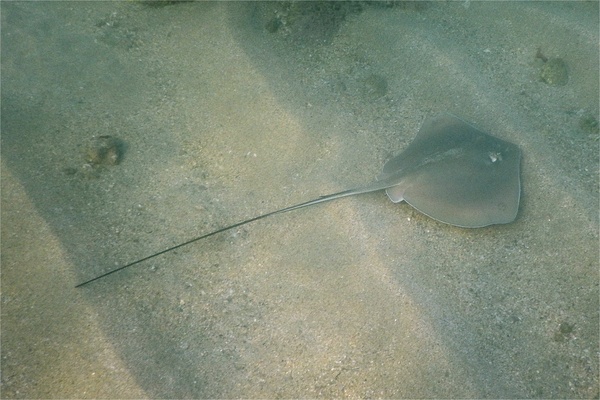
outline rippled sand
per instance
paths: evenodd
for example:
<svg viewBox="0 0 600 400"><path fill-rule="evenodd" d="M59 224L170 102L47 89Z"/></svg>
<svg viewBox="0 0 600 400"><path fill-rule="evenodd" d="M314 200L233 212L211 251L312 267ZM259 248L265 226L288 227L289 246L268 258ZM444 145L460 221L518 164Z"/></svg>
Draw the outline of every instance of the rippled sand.
<svg viewBox="0 0 600 400"><path fill-rule="evenodd" d="M6 398L142 397L197 398L401 397L586 398L598 396L598 40L598 2L471 2L436 3L168 3L151 6L138 2L2 3L2 396ZM372 180L390 157L407 147L426 116L450 111L494 135L518 144L522 151L522 203L515 223L470 231L438 223L404 204L394 205L379 191L277 216L210 238L75 290L74 285L97 274L195 236L253 216ZM107 134L117 142L109 163L95 156L94 140Z"/></svg>

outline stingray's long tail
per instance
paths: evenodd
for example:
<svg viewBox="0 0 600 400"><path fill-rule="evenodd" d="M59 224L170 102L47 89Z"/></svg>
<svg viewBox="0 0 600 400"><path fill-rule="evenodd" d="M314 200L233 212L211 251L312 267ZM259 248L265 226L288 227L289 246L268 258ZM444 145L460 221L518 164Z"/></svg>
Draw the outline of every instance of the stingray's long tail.
<svg viewBox="0 0 600 400"><path fill-rule="evenodd" d="M124 265L76 285L75 288L80 287L132 266L195 242L234 228L265 218L273 215L282 213L333 200L348 196L380 190L389 187L389 183L386 185L385 179L366 186L347 190L324 196L305 202L264 214L227 226L168 248L148 256Z"/></svg>

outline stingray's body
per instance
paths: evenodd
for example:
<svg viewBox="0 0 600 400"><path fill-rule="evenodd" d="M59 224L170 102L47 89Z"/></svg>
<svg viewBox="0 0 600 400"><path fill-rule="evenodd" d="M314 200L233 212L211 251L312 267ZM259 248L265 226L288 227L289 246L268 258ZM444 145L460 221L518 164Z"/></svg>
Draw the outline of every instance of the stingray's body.
<svg viewBox="0 0 600 400"><path fill-rule="evenodd" d="M512 222L517 216L520 196L520 150L515 144L490 136L452 114L444 114L425 121L416 137L404 151L387 162L377 180L362 187L346 190L265 214L219 229L118 268L77 285L83 285L133 265L210 236L273 215L348 196L385 189L388 196L395 203L405 201L421 212L439 221L460 227L473 228Z"/></svg>
<svg viewBox="0 0 600 400"><path fill-rule="evenodd" d="M283 212L342 197L385 189L388 196L395 203L405 201L421 212L441 222L467 228L474 228L511 222L516 218L520 196L520 151L517 146L489 135L453 115L445 114L426 121L407 149L387 162L377 181L365 186L329 195L278 211Z"/></svg>

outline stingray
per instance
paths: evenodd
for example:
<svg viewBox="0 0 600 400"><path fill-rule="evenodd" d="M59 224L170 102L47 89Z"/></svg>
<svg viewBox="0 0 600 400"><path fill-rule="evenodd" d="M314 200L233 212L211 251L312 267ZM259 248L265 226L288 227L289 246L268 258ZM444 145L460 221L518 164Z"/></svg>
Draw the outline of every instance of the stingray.
<svg viewBox="0 0 600 400"><path fill-rule="evenodd" d="M385 190L389 198L395 203L404 201L422 213L440 222L464 228L475 228L512 222L516 218L520 197L520 149L514 144L497 138L481 131L472 125L451 114L444 114L426 120L415 138L403 152L389 160L384 166L382 172L373 183L331 194L251 218L200 236L127 264L77 285L79 287L131 266L213 235L274 215L349 196L381 190Z"/></svg>

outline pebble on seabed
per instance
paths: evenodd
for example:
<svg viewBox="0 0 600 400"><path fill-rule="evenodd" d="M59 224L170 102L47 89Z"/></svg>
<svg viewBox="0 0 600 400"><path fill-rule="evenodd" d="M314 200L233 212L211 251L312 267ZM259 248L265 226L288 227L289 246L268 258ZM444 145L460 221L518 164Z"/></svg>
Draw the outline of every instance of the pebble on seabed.
<svg viewBox="0 0 600 400"><path fill-rule="evenodd" d="M561 86L565 85L568 81L568 73L567 66L563 59L559 58L553 58L547 60L543 65L540 72L540 77L542 81L550 85L557 86Z"/></svg>
<svg viewBox="0 0 600 400"><path fill-rule="evenodd" d="M109 135L101 135L93 138L85 149L85 161L93 166L102 165L112 166L120 163L122 156L120 142L119 140Z"/></svg>

